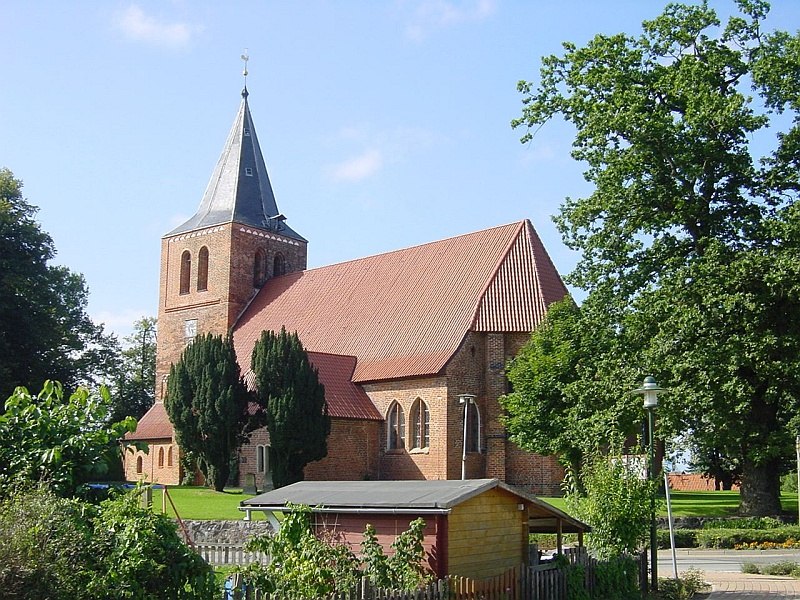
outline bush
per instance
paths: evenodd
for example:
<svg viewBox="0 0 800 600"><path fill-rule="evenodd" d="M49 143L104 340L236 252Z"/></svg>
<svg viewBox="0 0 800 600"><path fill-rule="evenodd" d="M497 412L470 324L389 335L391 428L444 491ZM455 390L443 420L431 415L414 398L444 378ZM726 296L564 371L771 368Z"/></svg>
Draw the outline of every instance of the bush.
<svg viewBox="0 0 800 600"><path fill-rule="evenodd" d="M703 523L702 529L751 529L758 530L779 528L784 527L784 523L778 519L771 517L739 517L741 518L718 519L710 520Z"/></svg>
<svg viewBox="0 0 800 600"><path fill-rule="evenodd" d="M690 548L697 547L698 543L696 537L697 530L693 529L674 529L674 542L676 548ZM670 538L668 530L659 529L657 532L657 544L660 549L666 549L670 548Z"/></svg>
<svg viewBox="0 0 800 600"><path fill-rule="evenodd" d="M98 507L75 499L63 499L44 488L17 490L0 503L0 586L2 597L11 600L41 598L52 600L81 600L85 598L156 600L163 598L202 600L213 598L216 590L210 567L181 541L171 520L139 506L138 493L132 492L104 502Z"/></svg>
<svg viewBox="0 0 800 600"><path fill-rule="evenodd" d="M659 597L665 600L688 600L694 597L698 593L708 588L708 586L704 580L704 573L695 569L688 569L679 579L671 578L659 578Z"/></svg>
<svg viewBox="0 0 800 600"><path fill-rule="evenodd" d="M595 582L594 597L606 600L637 600L642 596L638 586L638 567L636 561L629 556L621 556L610 560L597 562L595 569Z"/></svg>
<svg viewBox="0 0 800 600"><path fill-rule="evenodd" d="M792 561L781 561L781 562L765 565L757 565L753 563L746 563L742 565L742 572L750 574L760 574L778 576L791 576L796 578L800 578L800 564Z"/></svg>

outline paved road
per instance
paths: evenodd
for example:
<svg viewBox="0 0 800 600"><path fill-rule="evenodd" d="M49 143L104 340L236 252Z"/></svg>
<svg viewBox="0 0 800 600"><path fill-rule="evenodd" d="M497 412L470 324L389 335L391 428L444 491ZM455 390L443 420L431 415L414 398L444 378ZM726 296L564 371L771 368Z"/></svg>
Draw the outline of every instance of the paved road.
<svg viewBox="0 0 800 600"><path fill-rule="evenodd" d="M800 550L775 550L753 551L680 549L676 551L678 573L693 567L703 571L706 579L712 584L713 590L707 600L748 600L769 599L773 600L794 599L800 600L800 580L786 577L741 574L741 567L744 563L769 564L784 561L800 562ZM673 565L670 551L659 551L658 572L661 577L670 577L673 573Z"/></svg>

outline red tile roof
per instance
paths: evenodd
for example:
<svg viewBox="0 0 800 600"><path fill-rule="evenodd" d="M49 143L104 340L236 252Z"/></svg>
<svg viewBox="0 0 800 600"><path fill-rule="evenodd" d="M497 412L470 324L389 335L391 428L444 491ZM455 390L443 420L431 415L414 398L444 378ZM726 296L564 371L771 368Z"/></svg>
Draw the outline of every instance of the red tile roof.
<svg viewBox="0 0 800 600"><path fill-rule="evenodd" d="M296 331L307 350L356 357L357 361L352 380L358 383L439 373L455 352L468 331L532 331L542 319L546 305L568 293L529 221L525 221L370 257L278 277L267 282L237 322L233 334L238 357L250 357L253 345L264 329Z"/></svg>
<svg viewBox="0 0 800 600"><path fill-rule="evenodd" d="M124 439L134 441L140 440L171 439L173 436L173 428L162 402L156 402L138 422L136 431L126 434Z"/></svg>
<svg viewBox="0 0 800 600"><path fill-rule="evenodd" d="M382 416L362 387L352 382L352 376L356 366L356 357L313 352L308 352L309 360L318 371L319 378L325 389L325 396L330 417L375 420L383 420Z"/></svg>

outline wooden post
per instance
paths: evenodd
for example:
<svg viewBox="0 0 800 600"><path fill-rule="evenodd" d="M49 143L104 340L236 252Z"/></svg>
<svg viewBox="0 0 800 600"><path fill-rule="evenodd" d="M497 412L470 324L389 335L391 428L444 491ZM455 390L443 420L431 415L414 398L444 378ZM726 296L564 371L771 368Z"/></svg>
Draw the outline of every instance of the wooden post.
<svg viewBox="0 0 800 600"><path fill-rule="evenodd" d="M557 518L557 551L559 554L563 554L563 548L562 519Z"/></svg>

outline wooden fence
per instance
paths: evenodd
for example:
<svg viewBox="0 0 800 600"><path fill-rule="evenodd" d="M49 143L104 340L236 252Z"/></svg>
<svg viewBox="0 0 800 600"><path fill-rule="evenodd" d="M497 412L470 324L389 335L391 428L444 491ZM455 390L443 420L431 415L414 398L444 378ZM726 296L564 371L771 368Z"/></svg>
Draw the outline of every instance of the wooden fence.
<svg viewBox="0 0 800 600"><path fill-rule="evenodd" d="M267 563L267 557L264 553L258 552L251 552L245 551L244 547L240 544L212 543L195 543L193 545L195 551L199 553L205 561L211 565L217 566L232 565L246 565L256 562Z"/></svg>
<svg viewBox="0 0 800 600"><path fill-rule="evenodd" d="M323 599L292 599L281 596L279 600L567 600L567 570L552 562L546 562L532 566L524 565L510 570L496 577L480 580L454 576L432 582L426 586L412 591L401 591L375 588L366 577L352 590L331 595ZM278 596L272 597L248 586L235 575L225 596L225 600L278 600ZM584 587L592 598L594 589L596 561L584 552L567 554L570 565L580 565L584 567Z"/></svg>

